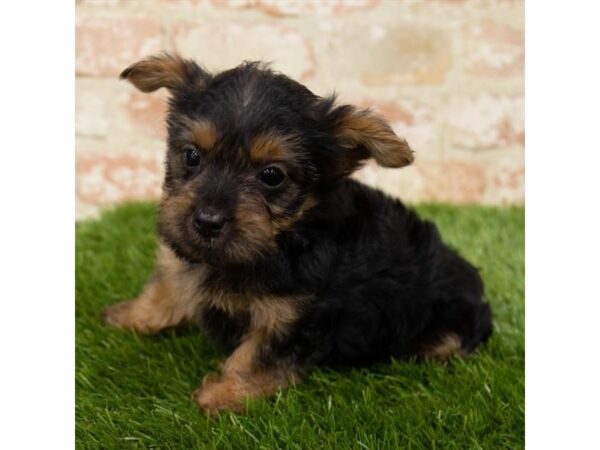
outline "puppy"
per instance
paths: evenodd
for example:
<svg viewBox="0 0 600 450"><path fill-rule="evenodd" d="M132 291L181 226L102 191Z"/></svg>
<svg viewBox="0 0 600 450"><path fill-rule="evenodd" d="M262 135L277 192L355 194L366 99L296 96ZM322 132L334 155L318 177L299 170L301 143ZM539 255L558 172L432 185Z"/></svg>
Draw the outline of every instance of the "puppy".
<svg viewBox="0 0 600 450"><path fill-rule="evenodd" d="M108 307L102 316L107 324L147 334L184 324L199 323L208 335L231 351L219 375L209 375L191 397L205 411L242 410L246 399L270 395L301 379L315 366L361 366L396 358L430 358L445 360L454 353L467 354L490 337L492 327L490 307L482 301L483 285L476 269L443 243L434 224L421 219L400 202L347 177L370 157L383 167L401 168L413 162L413 152L379 115L347 105L337 105L334 97L320 98L300 84L257 63L246 63L218 74L210 74L194 62L175 55L163 54L134 63L120 75L144 93L165 87L170 92L166 170L158 218L159 249L156 270L137 299Z"/></svg>

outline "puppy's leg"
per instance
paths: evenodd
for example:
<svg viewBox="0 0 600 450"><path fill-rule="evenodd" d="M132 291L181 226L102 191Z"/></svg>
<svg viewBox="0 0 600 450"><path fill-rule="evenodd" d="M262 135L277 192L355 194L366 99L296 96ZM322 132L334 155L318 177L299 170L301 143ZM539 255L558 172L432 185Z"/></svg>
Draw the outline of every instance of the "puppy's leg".
<svg viewBox="0 0 600 450"><path fill-rule="evenodd" d="M108 325L121 328L131 329L143 334L149 334L158 332L163 329L183 324L192 319L197 309L197 300L196 290L192 284L196 279L193 273L182 275L181 264L167 248L162 246L159 253L156 272L146 284L141 294L135 299L110 306L103 311L102 316L104 322Z"/></svg>
<svg viewBox="0 0 600 450"><path fill-rule="evenodd" d="M440 337L433 345L426 345L420 355L420 356L427 360L442 362L449 360L454 355L464 355L465 353L462 348L462 342L460 337L454 333L450 332Z"/></svg>
<svg viewBox="0 0 600 450"><path fill-rule="evenodd" d="M115 304L110 306L103 311L102 316L104 323L111 326L122 328L131 329L143 334L148 334L157 332L166 327L178 325L182 318L170 300L171 296L168 287L164 282L157 280L151 278L145 286L142 293L136 299Z"/></svg>
<svg viewBox="0 0 600 450"><path fill-rule="evenodd" d="M244 373L233 372L224 374L221 378L209 376L203 382L202 387L193 392L192 397L199 407L211 415L227 409L234 412L243 412L245 400L254 398L267 397L275 394L278 390L287 388L291 384L297 382L300 377L294 370L277 367L271 367Z"/></svg>
<svg viewBox="0 0 600 450"><path fill-rule="evenodd" d="M284 389L291 384L297 382L300 378L300 371L288 364L283 363L266 366L261 366L258 360L258 356L263 338L259 333L251 333L225 362L222 376L208 375L203 381L202 386L192 393L192 397L199 407L209 413L214 413L224 410L229 410L239 412L243 411L245 399L270 396L280 389Z"/></svg>

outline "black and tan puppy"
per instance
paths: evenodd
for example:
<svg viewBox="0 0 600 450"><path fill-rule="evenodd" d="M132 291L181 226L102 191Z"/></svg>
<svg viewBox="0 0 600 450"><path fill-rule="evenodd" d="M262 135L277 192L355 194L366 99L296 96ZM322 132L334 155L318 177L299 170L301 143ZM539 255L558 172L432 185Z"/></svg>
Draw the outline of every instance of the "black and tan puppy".
<svg viewBox="0 0 600 450"><path fill-rule="evenodd" d="M413 162L413 152L382 118L370 112L314 95L306 87L257 63L248 63L213 76L191 61L165 54L134 63L120 75L146 93L165 87L170 91L166 172L158 220L160 247L156 270L138 299L108 307L103 316L107 324L148 333L187 323L200 323L206 333L232 350L219 376L208 376L192 396L199 406L208 411L243 408L245 398L269 395L295 381L317 365L364 365L395 358L419 357L444 359L453 353L469 353L492 334L490 306L482 301L483 289L477 270L442 242L435 225L418 217L400 203L347 177L370 157L383 167L403 167Z"/></svg>

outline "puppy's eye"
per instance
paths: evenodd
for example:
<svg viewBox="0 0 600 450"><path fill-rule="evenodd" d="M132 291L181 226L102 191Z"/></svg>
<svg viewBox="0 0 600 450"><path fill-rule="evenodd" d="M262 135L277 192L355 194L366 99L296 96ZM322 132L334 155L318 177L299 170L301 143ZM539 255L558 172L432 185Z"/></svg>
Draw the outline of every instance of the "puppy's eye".
<svg viewBox="0 0 600 450"><path fill-rule="evenodd" d="M190 147L185 150L185 161L188 166L198 166L200 162L200 155L197 149L193 148L194 147Z"/></svg>
<svg viewBox="0 0 600 450"><path fill-rule="evenodd" d="M260 180L266 185L270 187L275 187L280 185L284 181L285 177L285 173L280 168L273 166L263 169L259 176Z"/></svg>

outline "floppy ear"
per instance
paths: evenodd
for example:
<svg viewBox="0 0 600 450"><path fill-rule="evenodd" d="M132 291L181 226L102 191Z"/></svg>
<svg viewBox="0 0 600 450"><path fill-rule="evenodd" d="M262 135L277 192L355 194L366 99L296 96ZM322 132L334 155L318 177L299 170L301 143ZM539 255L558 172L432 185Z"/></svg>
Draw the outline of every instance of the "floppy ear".
<svg viewBox="0 0 600 450"><path fill-rule="evenodd" d="M171 92L195 86L200 87L210 79L210 75L206 72L194 62L190 60L186 60L177 55L166 53L149 57L131 65L120 74L120 78L128 80L140 90L144 92L152 92L160 88L164 87L171 91Z"/></svg>
<svg viewBox="0 0 600 450"><path fill-rule="evenodd" d="M345 105L335 108L331 113L334 119L334 133L344 151L343 156L350 171L359 166L361 161L372 158L382 167L399 168L411 164L414 159L414 154L405 139L397 136L386 121L378 115L368 110L362 110L349 105Z"/></svg>

